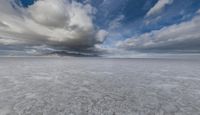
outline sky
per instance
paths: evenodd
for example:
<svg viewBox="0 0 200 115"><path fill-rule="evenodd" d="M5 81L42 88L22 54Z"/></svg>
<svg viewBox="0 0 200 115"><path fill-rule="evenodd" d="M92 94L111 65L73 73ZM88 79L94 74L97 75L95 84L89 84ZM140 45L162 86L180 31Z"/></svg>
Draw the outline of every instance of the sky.
<svg viewBox="0 0 200 115"><path fill-rule="evenodd" d="M167 54L196 54L200 53L200 0L116 0L38 0L0 0L0 55L35 55L48 54L60 52L88 55L117 56L121 56L128 57L136 55Z"/></svg>

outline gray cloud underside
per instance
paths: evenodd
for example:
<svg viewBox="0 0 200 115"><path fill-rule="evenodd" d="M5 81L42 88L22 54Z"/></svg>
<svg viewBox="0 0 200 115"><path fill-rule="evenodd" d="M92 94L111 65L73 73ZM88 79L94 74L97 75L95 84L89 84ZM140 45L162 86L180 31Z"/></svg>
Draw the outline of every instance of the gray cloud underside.
<svg viewBox="0 0 200 115"><path fill-rule="evenodd" d="M129 50L146 51L159 51L157 52L169 51L192 52L200 52L200 16L198 12L197 14L192 20L185 22L179 23L181 24L176 24L169 26L163 28L159 30L155 30L148 33L143 34L139 36L130 38L126 40L118 42L116 45L117 45L117 47Z"/></svg>
<svg viewBox="0 0 200 115"><path fill-rule="evenodd" d="M0 3L0 45L5 47L10 46L30 46L30 47L43 45L47 46L56 47L61 47L79 49L85 49L89 47L93 47L95 44L102 43L107 35L106 31L98 29L93 22L92 18L94 13L95 13L95 9L91 5L87 4L84 5L80 3L74 2L76 1L70 2L67 0L39 0L34 4L26 9L18 6L14 3L13 3L8 0L1 0Z"/></svg>

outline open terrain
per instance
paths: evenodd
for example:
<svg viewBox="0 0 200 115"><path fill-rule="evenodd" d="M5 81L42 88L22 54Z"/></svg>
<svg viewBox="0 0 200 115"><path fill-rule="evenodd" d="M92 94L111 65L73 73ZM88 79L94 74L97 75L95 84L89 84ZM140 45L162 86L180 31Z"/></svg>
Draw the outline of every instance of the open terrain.
<svg viewBox="0 0 200 115"><path fill-rule="evenodd" d="M0 57L0 115L200 115L200 60L191 59L114 59L92 58L78 58L56 57Z"/></svg>

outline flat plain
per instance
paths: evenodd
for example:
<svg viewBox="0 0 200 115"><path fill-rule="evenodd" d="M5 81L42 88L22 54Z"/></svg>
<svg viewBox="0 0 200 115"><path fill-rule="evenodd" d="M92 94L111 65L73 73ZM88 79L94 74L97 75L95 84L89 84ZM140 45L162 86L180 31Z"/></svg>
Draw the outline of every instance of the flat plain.
<svg viewBox="0 0 200 115"><path fill-rule="evenodd" d="M115 59L93 58L79 58L57 57L0 57L0 115L200 115L200 60L190 59Z"/></svg>

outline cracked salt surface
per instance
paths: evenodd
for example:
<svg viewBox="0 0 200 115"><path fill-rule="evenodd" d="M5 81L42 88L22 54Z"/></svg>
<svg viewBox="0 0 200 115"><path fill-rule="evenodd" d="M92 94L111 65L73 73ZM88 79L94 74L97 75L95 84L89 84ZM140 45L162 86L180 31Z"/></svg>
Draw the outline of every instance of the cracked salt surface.
<svg viewBox="0 0 200 115"><path fill-rule="evenodd" d="M111 59L89 58L74 58L52 57L34 57L30 58L20 57L12 57L8 58L2 57L0 60L0 115L200 115L200 60L189 60L184 59L180 60L174 59Z"/></svg>

